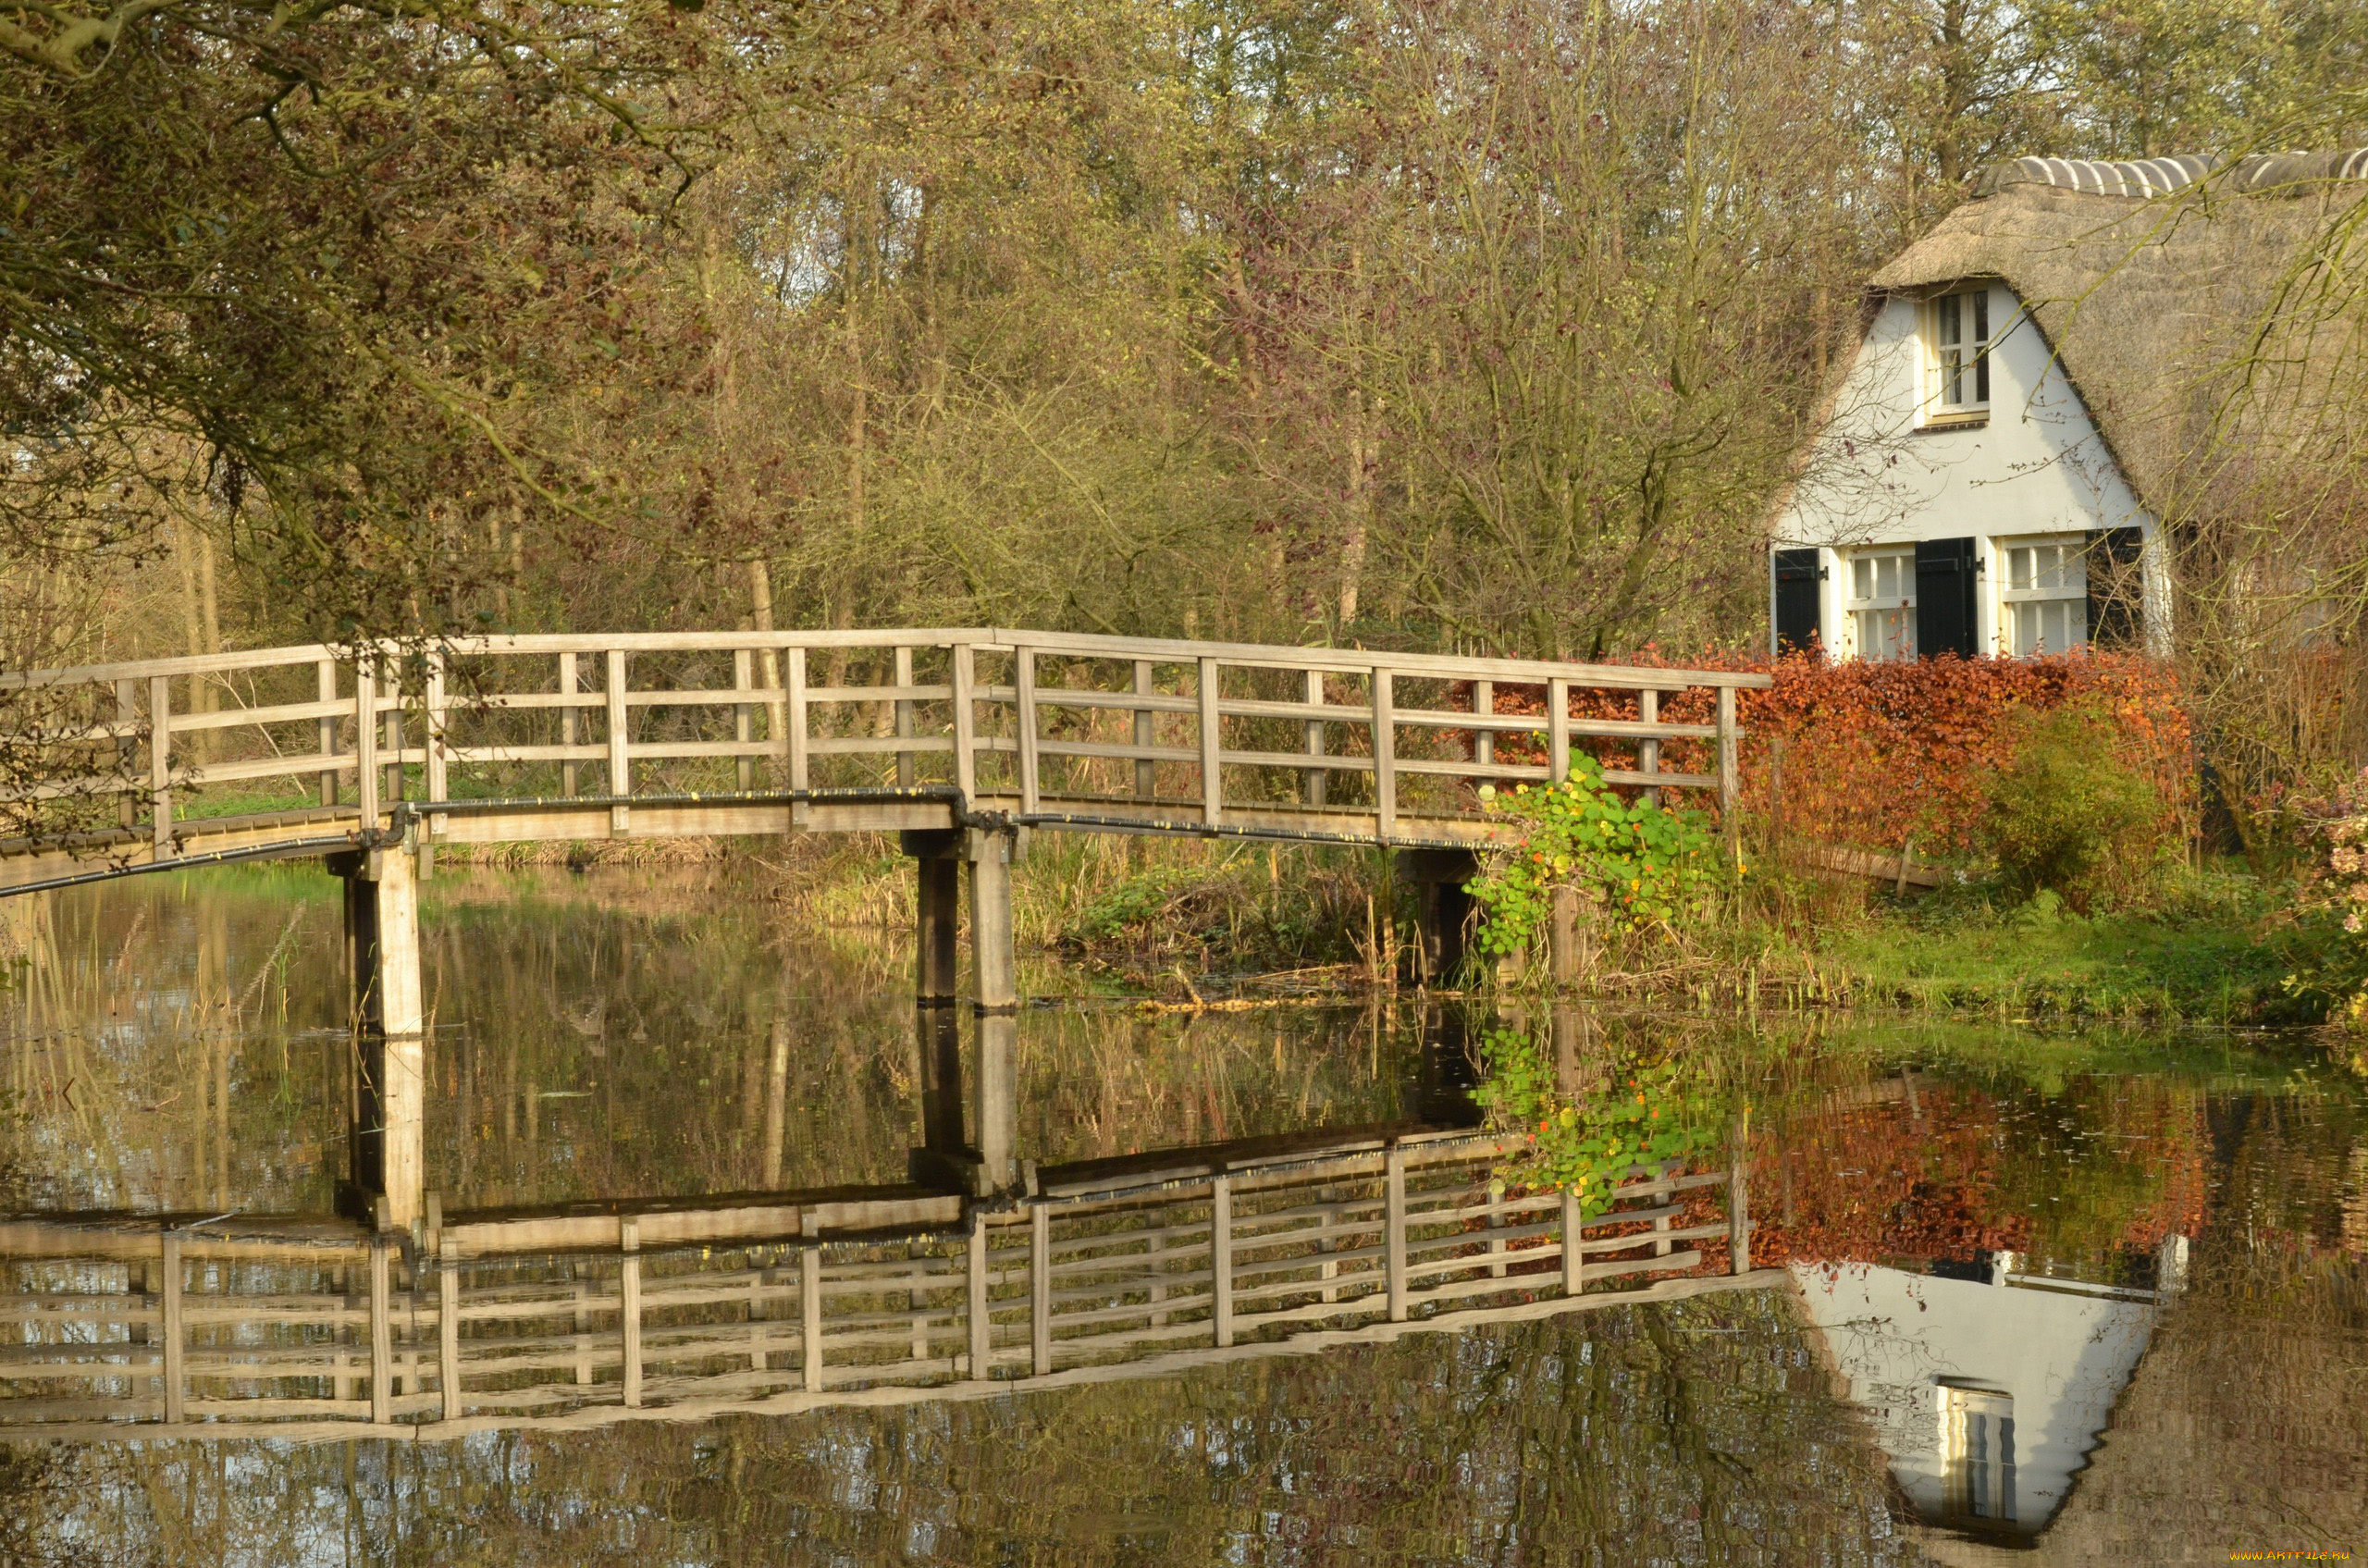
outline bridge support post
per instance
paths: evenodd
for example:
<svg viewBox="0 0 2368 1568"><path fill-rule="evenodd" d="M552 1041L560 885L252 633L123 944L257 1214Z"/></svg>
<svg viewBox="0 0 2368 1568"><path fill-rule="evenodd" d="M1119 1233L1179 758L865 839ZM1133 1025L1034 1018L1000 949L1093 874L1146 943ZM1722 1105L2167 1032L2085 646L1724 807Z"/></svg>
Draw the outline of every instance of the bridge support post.
<svg viewBox="0 0 2368 1568"><path fill-rule="evenodd" d="M959 878L963 836L959 831L907 831L901 834L902 847L916 860L917 877L916 999L922 1007L948 1006L958 994L957 929Z"/></svg>
<svg viewBox="0 0 2368 1568"><path fill-rule="evenodd" d="M1477 859L1471 851L1457 849L1424 849L1403 852L1403 867L1418 892L1417 981L1429 986L1454 981L1464 962L1466 939L1474 904L1464 886L1477 872Z"/></svg>
<svg viewBox="0 0 2368 1568"><path fill-rule="evenodd" d="M1578 888L1566 883L1555 885L1550 891L1549 957L1549 980L1558 988L1577 984L1589 966L1581 920L1581 902Z"/></svg>
<svg viewBox="0 0 2368 1568"><path fill-rule="evenodd" d="M425 1196L424 1140L426 1023L421 963L414 856L407 844L333 858L330 868L343 878L345 922L359 1082L350 1136L351 1183L384 1228L407 1229L422 1218Z"/></svg>
<svg viewBox="0 0 2368 1568"><path fill-rule="evenodd" d="M981 1011L1007 1010L1018 1006L1015 942L1012 916L1010 870L1016 835L1006 831L966 830L964 854L970 869L972 939L977 1006Z"/></svg>
<svg viewBox="0 0 2368 1568"><path fill-rule="evenodd" d="M981 1162L978 1177L981 1191L1005 1191L1017 1184L1016 1043L1018 995L1010 875L1016 834L1006 831L971 829L964 832L963 856L968 866L977 1027L975 1145Z"/></svg>
<svg viewBox="0 0 2368 1568"><path fill-rule="evenodd" d="M919 1060L920 1143L908 1152L908 1179L920 1185L976 1193L980 1186L975 1161L966 1144L960 1053L959 1014L954 1007L923 1006L915 1010Z"/></svg>
<svg viewBox="0 0 2368 1568"><path fill-rule="evenodd" d="M1017 1018L1012 1012L980 1012L978 1017L977 1066L975 1076L975 1137L980 1164L977 1176L978 1195L1011 1191L1018 1182L1016 1062Z"/></svg>

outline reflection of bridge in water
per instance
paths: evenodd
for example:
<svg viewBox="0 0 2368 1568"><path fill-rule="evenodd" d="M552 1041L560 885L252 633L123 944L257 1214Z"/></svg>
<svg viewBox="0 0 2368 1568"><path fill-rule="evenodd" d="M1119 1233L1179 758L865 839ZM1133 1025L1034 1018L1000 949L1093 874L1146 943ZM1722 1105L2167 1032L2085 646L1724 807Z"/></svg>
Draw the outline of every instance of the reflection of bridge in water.
<svg viewBox="0 0 2368 1568"><path fill-rule="evenodd" d="M1459 965L1472 846L1497 839L1474 785L1566 778L1574 738L1619 747L1603 777L1645 791L1710 789L1731 805L1737 787L1737 691L1769 684L1766 675L957 628L950 630L490 636L422 649L295 648L0 675L0 740L14 776L0 810L25 822L23 836L0 840L0 895L222 859L321 857L342 879L361 1063L354 1188L383 1226L409 1229L424 1216L425 1035L416 880L440 845L893 831L917 863L918 998L928 1007L956 997L958 895L968 882L972 998L985 1045L1007 1037L1017 988L1009 868L1034 831L1081 831L1362 845L1403 851L1421 896L1424 969L1442 976ZM228 817L190 814L197 791L265 783L314 798L304 809ZM1553 923L1557 969L1573 961L1576 893L1565 888Z"/></svg>
<svg viewBox="0 0 2368 1568"><path fill-rule="evenodd" d="M355 1037L348 1220L58 1218L1 1222L0 1425L72 1436L407 1433L986 1390L1020 1380L1140 1373L1192 1354L1262 1353L1264 1340L1539 1304L1748 1262L1738 1182L1724 1171L1636 1171L1612 1213L1586 1221L1566 1196L1489 1196L1490 1140L1435 1124L1034 1169L1016 1150L1011 865L1033 831L1152 833L1370 846L1408 854L1431 975L1457 965L1473 846L1497 838L1474 785L1566 778L1575 738L1618 747L1603 776L1643 791L1737 789L1736 693L1765 675L972 630L490 637L422 650L292 648L0 676L0 734L19 783L0 803L34 831L0 844L0 895L217 860L317 856L343 879ZM416 883L440 844L894 831L916 864L924 1132L907 1186L525 1213L439 1215L426 1169L426 1036ZM294 811L192 816L200 789L295 784L314 802ZM953 1003L966 989L978 1023L967 1142ZM1554 923L1557 965L1575 950L1569 900ZM957 972L957 917L966 891L972 964Z"/></svg>
<svg viewBox="0 0 2368 1568"><path fill-rule="evenodd" d="M1496 1138L1469 1129L1398 1129L1259 1140L1035 1169L1022 1192L988 1199L912 1186L765 1194L743 1200L429 1216L418 1240L339 1220L68 1217L1 1222L0 1428L46 1438L456 1436L471 1430L807 1409L820 1404L950 1398L1165 1372L1219 1360L1715 1289L1780 1282L1782 1270L1751 1273L1740 1170L1634 1169L1608 1211L1588 1219L1570 1194L1492 1194Z"/></svg>

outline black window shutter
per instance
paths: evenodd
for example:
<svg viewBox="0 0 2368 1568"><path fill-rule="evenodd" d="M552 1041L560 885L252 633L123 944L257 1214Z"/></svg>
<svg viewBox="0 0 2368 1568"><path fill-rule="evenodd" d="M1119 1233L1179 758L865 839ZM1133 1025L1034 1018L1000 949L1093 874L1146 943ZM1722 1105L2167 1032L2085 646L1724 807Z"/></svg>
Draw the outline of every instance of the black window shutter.
<svg viewBox="0 0 2368 1568"><path fill-rule="evenodd" d="M1777 654L1807 651L1817 647L1820 632L1819 550L1813 548L1775 549L1773 553L1774 587L1773 616Z"/></svg>
<svg viewBox="0 0 2368 1568"><path fill-rule="evenodd" d="M1916 546L1917 598L1917 651L1921 658L1954 653L1969 659L1979 651L1976 585L1976 539L1969 537L1920 541Z"/></svg>
<svg viewBox="0 0 2368 1568"><path fill-rule="evenodd" d="M2086 550L2088 641L2103 648L2134 646L2141 640L2142 566L2143 534L2140 528L2128 526L2089 532Z"/></svg>

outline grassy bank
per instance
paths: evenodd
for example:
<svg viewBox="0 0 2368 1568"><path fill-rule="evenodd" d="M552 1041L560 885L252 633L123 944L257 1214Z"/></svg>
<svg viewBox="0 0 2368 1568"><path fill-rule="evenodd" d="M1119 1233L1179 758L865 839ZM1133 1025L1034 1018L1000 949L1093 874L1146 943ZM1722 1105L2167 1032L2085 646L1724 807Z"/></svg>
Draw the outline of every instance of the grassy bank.
<svg viewBox="0 0 2368 1568"><path fill-rule="evenodd" d="M1878 1009L1990 1018L2110 1019L2251 1025L2308 1025L2324 1019L2327 999L2288 978L2315 970L2322 939L2278 918L2282 889L2226 870L2189 876L2151 909L2083 917L2050 895L2020 901L1980 885L1896 898L1868 884L1828 881L1747 889L1706 927L1601 943L1582 989L1595 996L1684 1006ZM1413 932L1412 893L1370 851L1037 833L1014 873L1015 916L1020 941L1127 986L1175 989L1179 971L1200 987L1262 977L1354 987L1388 984L1404 974ZM768 846L754 852L776 900L791 918L818 925L906 929L914 917L912 868L890 839L859 838ZM1521 985L1511 969L1465 976L1470 987Z"/></svg>
<svg viewBox="0 0 2368 1568"><path fill-rule="evenodd" d="M1921 903L1875 899L1861 917L1833 922L1806 941L1782 932L1768 932L1764 953L1807 962L1836 1002L1950 1013L2166 1019L2254 1025L2301 1025L2323 1020L2327 1000L2293 979L2318 967L2319 939L2278 921L2268 892L2232 877L2210 897L2177 901L2161 909L2079 916L2049 896L2012 905L1973 896L1930 895Z"/></svg>

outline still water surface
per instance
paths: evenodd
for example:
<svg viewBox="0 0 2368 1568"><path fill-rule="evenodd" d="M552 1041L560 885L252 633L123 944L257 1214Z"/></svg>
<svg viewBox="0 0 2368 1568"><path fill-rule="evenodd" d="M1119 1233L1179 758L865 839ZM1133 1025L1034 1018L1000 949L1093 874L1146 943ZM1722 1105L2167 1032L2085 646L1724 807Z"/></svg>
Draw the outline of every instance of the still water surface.
<svg viewBox="0 0 2368 1568"><path fill-rule="evenodd" d="M0 1561L137 1562L1891 1563L2227 1562L2230 1549L2368 1549L2368 1100L2308 1043L1907 1022L1590 1017L1578 1053L1654 1044L1708 1059L1751 1102L1755 1261L1790 1271L1782 1286L1465 1327L1067 1389L575 1431L487 1430L455 1441L12 1442L0 1450ZM902 949L866 932L787 932L734 885L698 875L444 875L429 885L430 1173L446 1210L904 1182L931 1114ZM326 876L275 871L142 880L102 892L0 905L19 968L0 1030L8 1117L0 1209L19 1213L328 1214L343 1170L348 1085L339 907ZM1410 999L1189 1015L1142 1013L1046 968L1018 1031L1018 1153L1043 1165L1313 1131L1470 1121L1471 1039L1508 1023ZM0 1371L0 1410L43 1391Z"/></svg>

